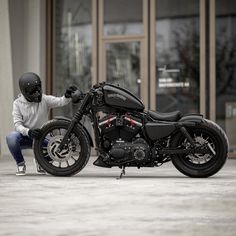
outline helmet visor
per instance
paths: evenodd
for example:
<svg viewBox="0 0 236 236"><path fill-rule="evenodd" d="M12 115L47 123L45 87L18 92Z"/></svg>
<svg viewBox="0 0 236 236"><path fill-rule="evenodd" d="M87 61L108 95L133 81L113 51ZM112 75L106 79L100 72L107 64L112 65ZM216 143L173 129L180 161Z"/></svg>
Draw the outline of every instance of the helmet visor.
<svg viewBox="0 0 236 236"><path fill-rule="evenodd" d="M40 102L42 97L42 92L41 85L34 85L36 86L31 86L27 87L25 91L27 95L28 100L29 100L33 102Z"/></svg>
<svg viewBox="0 0 236 236"><path fill-rule="evenodd" d="M33 95L37 92L41 92L41 86L39 85L34 85L36 86L31 86L26 88L26 90L27 94L32 95Z"/></svg>

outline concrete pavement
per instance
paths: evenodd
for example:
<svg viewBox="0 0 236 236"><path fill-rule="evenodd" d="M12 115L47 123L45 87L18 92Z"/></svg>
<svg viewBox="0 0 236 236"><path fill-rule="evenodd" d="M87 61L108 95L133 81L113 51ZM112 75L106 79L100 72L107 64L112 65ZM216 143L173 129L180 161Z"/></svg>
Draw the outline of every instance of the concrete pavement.
<svg viewBox="0 0 236 236"><path fill-rule="evenodd" d="M236 235L236 160L230 159L219 173L213 177L205 179L192 179L184 176L176 170L171 163L158 168L144 168L139 170L135 168L127 168L127 175L121 180L115 179L121 173L119 168L106 169L93 166L90 162L81 173L73 177L67 177L39 176L35 174L34 165L31 157L27 157L27 176L15 176L15 163L9 158L0 158L0 235L7 236L13 235L22 236L42 235L53 236L79 235L84 236L108 236L133 235L137 236L156 235L184 235L188 236L199 235Z"/></svg>

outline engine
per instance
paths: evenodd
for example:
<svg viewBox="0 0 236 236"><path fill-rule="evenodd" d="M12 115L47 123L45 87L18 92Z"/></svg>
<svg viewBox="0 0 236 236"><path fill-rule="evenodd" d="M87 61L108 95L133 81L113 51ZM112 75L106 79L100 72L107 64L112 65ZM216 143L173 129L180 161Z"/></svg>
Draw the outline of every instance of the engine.
<svg viewBox="0 0 236 236"><path fill-rule="evenodd" d="M112 147L110 151L110 153L111 159L119 162L120 161L131 161L131 162L135 161L136 163L139 162L143 162L147 160L149 156L150 149L148 145L145 140L141 138L138 138L132 142L127 142L120 140L116 141Z"/></svg>
<svg viewBox="0 0 236 236"><path fill-rule="evenodd" d="M145 140L138 135L143 125L141 119L130 115L124 115L120 116L116 115L108 115L99 121L99 126L101 130L102 139L102 143L103 147L109 155L111 161L118 164L123 162L130 163L141 163L146 162L150 155L150 150L149 146Z"/></svg>
<svg viewBox="0 0 236 236"><path fill-rule="evenodd" d="M108 115L99 121L99 126L101 130L101 134L103 138L103 140L107 140L111 142L113 142L116 140L121 139L125 141L130 141L138 134L140 130L143 125L141 119L130 115ZM104 147L106 148L106 144Z"/></svg>

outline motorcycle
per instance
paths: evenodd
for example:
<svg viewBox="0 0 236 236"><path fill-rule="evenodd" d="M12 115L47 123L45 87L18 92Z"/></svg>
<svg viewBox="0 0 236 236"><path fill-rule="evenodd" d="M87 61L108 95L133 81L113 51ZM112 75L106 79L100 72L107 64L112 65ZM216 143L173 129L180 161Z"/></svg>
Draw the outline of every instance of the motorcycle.
<svg viewBox="0 0 236 236"><path fill-rule="evenodd" d="M94 131L94 137L98 158L94 163L94 165L107 168L116 167L122 168L120 178L125 174L125 167L157 167L167 162L171 161L178 170L185 175L191 177L208 177L214 175L222 168L226 161L229 148L227 136L223 130L215 123L209 120L205 119L199 114L191 114L183 115L180 111L176 111L168 113L162 113L150 110L146 111L144 105L140 99L124 88L103 82L93 86L85 95L77 89L74 94L72 100L76 103L80 104L72 119L61 117L57 117L43 125L41 129L42 136L38 139L34 140L33 146L35 157L39 164L47 173L57 176L71 176L81 171L86 165L90 157L91 147L94 147L93 140L89 132L82 122L84 116L89 117Z"/></svg>

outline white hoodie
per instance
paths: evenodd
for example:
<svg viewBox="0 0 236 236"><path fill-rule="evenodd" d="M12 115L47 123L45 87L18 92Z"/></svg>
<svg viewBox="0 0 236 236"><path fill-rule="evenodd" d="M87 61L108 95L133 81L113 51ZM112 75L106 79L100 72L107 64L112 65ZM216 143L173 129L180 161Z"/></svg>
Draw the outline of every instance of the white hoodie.
<svg viewBox="0 0 236 236"><path fill-rule="evenodd" d="M51 108L60 107L66 105L70 102L71 98L65 98L64 96L60 97L51 96L43 94L42 96L42 100L40 103L30 102L27 101L21 93L18 98L14 101L13 106L13 113L12 111L14 126L15 126L15 130L26 136L28 133L29 129L33 129L40 128L44 123L48 121L48 115L49 111Z"/></svg>

